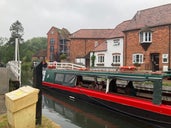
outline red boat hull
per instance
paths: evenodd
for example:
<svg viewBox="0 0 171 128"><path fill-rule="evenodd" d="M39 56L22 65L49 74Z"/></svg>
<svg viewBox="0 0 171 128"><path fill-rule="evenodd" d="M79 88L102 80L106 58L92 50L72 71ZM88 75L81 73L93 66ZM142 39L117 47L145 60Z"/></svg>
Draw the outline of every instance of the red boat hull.
<svg viewBox="0 0 171 128"><path fill-rule="evenodd" d="M73 100L80 99L85 101L88 102L94 103L94 104L102 106L114 111L117 111L124 114L141 119L145 120L151 123L165 127L171 127L171 107L167 105L162 104L160 105L156 105L151 102L151 101L135 97L134 97L112 93L112 94L99 91L92 90L80 87L75 87L77 86L72 87L56 84L51 83L47 82L43 82L42 85L45 86L51 87L56 89L57 93L61 93L61 94L73 99Z"/></svg>

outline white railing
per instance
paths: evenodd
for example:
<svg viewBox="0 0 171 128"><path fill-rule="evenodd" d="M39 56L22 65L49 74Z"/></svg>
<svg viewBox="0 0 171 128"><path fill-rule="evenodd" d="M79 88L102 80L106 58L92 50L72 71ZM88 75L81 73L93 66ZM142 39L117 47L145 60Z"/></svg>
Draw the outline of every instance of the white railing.
<svg viewBox="0 0 171 128"><path fill-rule="evenodd" d="M76 64L64 62L48 62L48 68L55 69L66 69L79 70L86 70L86 67L85 66Z"/></svg>
<svg viewBox="0 0 171 128"><path fill-rule="evenodd" d="M117 67L96 67L90 68L90 71L105 72L115 72L119 71L119 67L115 66Z"/></svg>

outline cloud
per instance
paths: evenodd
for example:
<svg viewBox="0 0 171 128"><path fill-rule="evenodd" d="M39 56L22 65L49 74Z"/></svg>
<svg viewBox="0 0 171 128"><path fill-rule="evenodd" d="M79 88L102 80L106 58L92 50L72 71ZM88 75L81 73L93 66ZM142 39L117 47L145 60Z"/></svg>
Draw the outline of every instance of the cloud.
<svg viewBox="0 0 171 128"><path fill-rule="evenodd" d="M146 9L152 7L157 6L171 2L171 0L145 0L141 1L137 0L122 1L114 0L0 0L0 14L1 18L0 23L0 37L10 37L10 33L9 29L12 23L18 20L23 24L25 34L24 35L25 40L34 37L41 36L45 36L49 29L53 26L60 28L64 27L68 29L71 33L76 31L82 28L114 28L118 24L126 20L130 19L135 15L138 10Z"/></svg>

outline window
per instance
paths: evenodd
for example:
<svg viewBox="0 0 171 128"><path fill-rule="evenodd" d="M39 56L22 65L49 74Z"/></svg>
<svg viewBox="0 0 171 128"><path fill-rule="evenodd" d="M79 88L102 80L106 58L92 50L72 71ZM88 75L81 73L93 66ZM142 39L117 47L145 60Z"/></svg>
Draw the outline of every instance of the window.
<svg viewBox="0 0 171 128"><path fill-rule="evenodd" d="M168 63L168 54L162 54L162 63Z"/></svg>
<svg viewBox="0 0 171 128"><path fill-rule="evenodd" d="M50 59L49 57L50 61L52 61L54 60L54 54L52 53L50 53Z"/></svg>
<svg viewBox="0 0 171 128"><path fill-rule="evenodd" d="M76 58L75 61L75 63L83 65L85 65L85 58Z"/></svg>
<svg viewBox="0 0 171 128"><path fill-rule="evenodd" d="M140 32L140 43L151 43L152 41L152 32L150 31L148 32Z"/></svg>
<svg viewBox="0 0 171 128"><path fill-rule="evenodd" d="M50 52L53 53L54 51L54 46L50 46Z"/></svg>
<svg viewBox="0 0 171 128"><path fill-rule="evenodd" d="M66 54L68 49L67 48L67 41L65 39L61 39L60 42L60 44L59 49L60 53L65 53Z"/></svg>
<svg viewBox="0 0 171 128"><path fill-rule="evenodd" d="M54 38L51 38L50 41L50 45L54 45L55 41Z"/></svg>
<svg viewBox="0 0 171 128"><path fill-rule="evenodd" d="M120 44L120 40L118 39L114 39L113 42L113 46L119 46Z"/></svg>
<svg viewBox="0 0 171 128"><path fill-rule="evenodd" d="M63 84L62 83L64 78L64 74L56 74L55 79L55 83Z"/></svg>
<svg viewBox="0 0 171 128"><path fill-rule="evenodd" d="M143 54L133 54L133 63L141 63L139 64L143 63Z"/></svg>
<svg viewBox="0 0 171 128"><path fill-rule="evenodd" d="M113 64L120 64L120 54L113 54Z"/></svg>
<svg viewBox="0 0 171 128"><path fill-rule="evenodd" d="M99 54L98 57L98 63L104 63L104 54Z"/></svg>
<svg viewBox="0 0 171 128"><path fill-rule="evenodd" d="M72 74L65 74L64 84L68 86L72 86L75 85L76 80L76 76Z"/></svg>

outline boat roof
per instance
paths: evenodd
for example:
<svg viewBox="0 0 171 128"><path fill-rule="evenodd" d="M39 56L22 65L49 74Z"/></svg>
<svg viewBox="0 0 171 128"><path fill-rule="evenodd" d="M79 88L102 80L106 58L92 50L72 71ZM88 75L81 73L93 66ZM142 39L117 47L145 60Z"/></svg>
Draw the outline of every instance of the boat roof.
<svg viewBox="0 0 171 128"><path fill-rule="evenodd" d="M145 73L141 72L108 72L102 71L104 72L98 71L88 71L72 70L56 69L52 69L48 71L52 72L61 73L72 74L84 76L93 76L100 77L111 78L122 79L126 80L139 81L147 81L162 80L162 79L167 77L171 77L171 74L164 73L160 74L156 74L144 72Z"/></svg>

